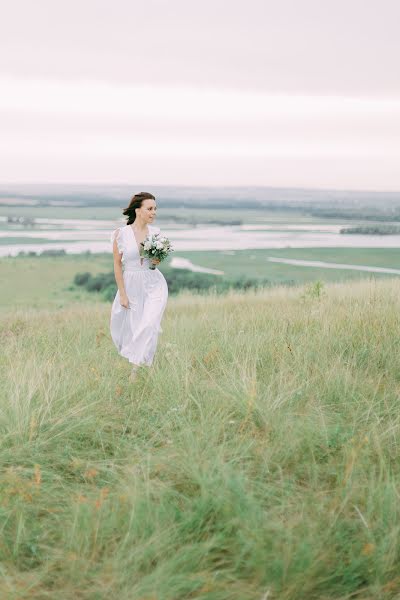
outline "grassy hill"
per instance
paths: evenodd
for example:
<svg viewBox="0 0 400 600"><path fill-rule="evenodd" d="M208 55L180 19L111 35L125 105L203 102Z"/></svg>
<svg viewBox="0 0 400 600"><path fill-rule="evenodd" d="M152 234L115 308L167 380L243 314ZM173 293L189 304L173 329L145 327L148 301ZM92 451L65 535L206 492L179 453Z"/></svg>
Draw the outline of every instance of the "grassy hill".
<svg viewBox="0 0 400 600"><path fill-rule="evenodd" d="M153 369L143 369L136 384L128 383L129 365L114 349L108 331L110 305L84 300L62 307L12 308L1 314L0 421L1 598L69 600L171 600L190 599L231 600L395 598L400 596L399 506L400 472L400 282L398 278L329 284L324 288L275 288L267 291L198 297L185 293L169 300Z"/></svg>
<svg viewBox="0 0 400 600"><path fill-rule="evenodd" d="M249 279L268 280L271 285L301 285L318 281L331 282L359 281L363 279L391 279L396 276L392 274L320 267L307 267L268 261L269 256L290 259L301 259L309 261L321 261L397 269L399 265L398 248L289 248L291 249L238 250L233 255L222 252L176 252L175 256L186 258L200 266L224 271L223 282L236 281L241 278ZM101 301L101 297L96 298L83 287L73 285L74 278L77 273L89 272L94 276L104 273L112 273L113 269L112 255L108 253L89 254L67 254L58 256L24 256L0 258L1 299L0 311L8 310L13 307L22 309L27 306L38 308L60 309L75 303ZM182 270L170 268L169 261L161 264L160 269L164 274L175 272L175 276L182 274ZM219 276L212 276L218 284Z"/></svg>

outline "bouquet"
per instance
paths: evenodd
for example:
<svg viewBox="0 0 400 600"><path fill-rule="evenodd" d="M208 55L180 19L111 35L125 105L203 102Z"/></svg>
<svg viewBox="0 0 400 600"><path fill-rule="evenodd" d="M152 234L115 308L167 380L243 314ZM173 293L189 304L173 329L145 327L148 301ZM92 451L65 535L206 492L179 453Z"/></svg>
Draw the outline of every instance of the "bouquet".
<svg viewBox="0 0 400 600"><path fill-rule="evenodd" d="M165 259L173 250L172 246L169 239L163 236L159 233L154 234L149 234L141 244L143 247L143 256L144 256L150 259L158 259L161 261ZM156 265L151 263L149 268L153 271L156 267Z"/></svg>

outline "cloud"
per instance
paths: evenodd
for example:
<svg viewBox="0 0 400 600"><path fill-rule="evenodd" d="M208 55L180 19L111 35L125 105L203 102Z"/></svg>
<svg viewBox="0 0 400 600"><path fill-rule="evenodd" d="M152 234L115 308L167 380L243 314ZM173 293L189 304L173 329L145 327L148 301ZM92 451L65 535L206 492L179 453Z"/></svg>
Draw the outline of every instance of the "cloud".
<svg viewBox="0 0 400 600"><path fill-rule="evenodd" d="M400 158L400 101L384 99L273 94L232 90L198 89L186 86L152 86L114 85L102 82L78 82L6 79L0 80L0 124L3 134L0 142L1 180L10 180L10 174L17 171L23 180L32 176L32 164L35 163L35 180L39 173L42 180L49 180L49 163L69 181L77 177L76 161L90 165L91 173L97 161L100 174L114 180L122 165L137 164L146 172L152 169L154 182L164 183L159 177L167 160L177 183L183 175L180 165L183 161L192 174L197 160L208 164L215 159L224 164L242 162L238 172L244 183L251 179L248 163L264 161L315 161L314 184L324 184L318 169L320 161L366 160L392 163ZM263 184L271 184L271 172L263 171ZM124 179L129 176L130 166L126 171ZM201 176L208 182L207 172Z"/></svg>
<svg viewBox="0 0 400 600"><path fill-rule="evenodd" d="M400 47L398 24L400 20L400 3L396 0L367 1L363 0L252 0L205 0L201 2L148 0L144 1L120 0L94 0L59 2L52 0L14 0L3 7L0 28L0 73L16 77L79 80L100 80L118 83L161 85L165 87L177 84L197 87L258 90L273 93L300 93L308 95L345 95L400 96L400 78L396 77Z"/></svg>
<svg viewBox="0 0 400 600"><path fill-rule="evenodd" d="M149 0L143 2L96 0L57 2L46 0L16 0L6 6L0 28L0 181L97 181L131 180L133 176L156 183L183 183L291 185L400 189L400 79L396 77L400 43L398 32L400 5L396 0L383 0L379 3L362 0L301 0L248 0L203 0L202 4L180 0Z"/></svg>

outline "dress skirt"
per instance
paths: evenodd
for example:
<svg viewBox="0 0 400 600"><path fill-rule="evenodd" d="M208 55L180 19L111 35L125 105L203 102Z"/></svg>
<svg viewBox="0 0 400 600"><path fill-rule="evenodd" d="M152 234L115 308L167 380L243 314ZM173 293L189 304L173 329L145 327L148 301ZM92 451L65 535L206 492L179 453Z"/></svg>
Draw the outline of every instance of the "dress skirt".
<svg viewBox="0 0 400 600"><path fill-rule="evenodd" d="M129 301L129 308L123 307L120 303L120 294L118 290L111 307L110 330L112 339L120 355L126 358L133 364L151 366L153 362L159 335L162 331L161 322L168 298L168 287L164 276L157 268L153 270L139 266L125 268L123 275L125 288Z"/></svg>

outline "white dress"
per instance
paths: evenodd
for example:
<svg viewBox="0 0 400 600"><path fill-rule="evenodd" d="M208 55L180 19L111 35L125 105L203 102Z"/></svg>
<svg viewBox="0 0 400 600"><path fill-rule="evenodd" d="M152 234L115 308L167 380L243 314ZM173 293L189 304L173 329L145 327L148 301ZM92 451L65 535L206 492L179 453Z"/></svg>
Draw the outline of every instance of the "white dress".
<svg viewBox="0 0 400 600"><path fill-rule="evenodd" d="M162 331L161 322L168 297L168 286L164 276L158 269L150 270L150 258L142 258L142 265L138 246L131 224L120 227L112 232L111 237L112 245L116 236L118 249L122 257L123 276L125 288L129 301L129 308L123 307L120 303L120 294L118 289L112 305L110 321L110 330L112 339L120 355L126 358L133 364L151 366L157 345L158 336ZM160 229L156 226L148 225L148 233L159 233Z"/></svg>

